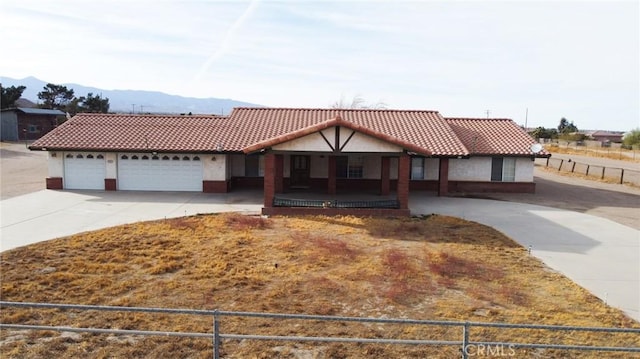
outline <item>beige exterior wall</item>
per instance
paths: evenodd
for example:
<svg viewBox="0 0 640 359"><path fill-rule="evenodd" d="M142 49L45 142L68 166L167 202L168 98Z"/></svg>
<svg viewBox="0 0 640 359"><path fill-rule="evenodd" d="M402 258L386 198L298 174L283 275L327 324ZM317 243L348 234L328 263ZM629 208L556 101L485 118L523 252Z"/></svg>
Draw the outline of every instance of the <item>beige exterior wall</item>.
<svg viewBox="0 0 640 359"><path fill-rule="evenodd" d="M280 144L273 146L273 150L280 151L310 152L328 152L332 151L331 148L319 133L314 133L309 135L296 139ZM330 142L332 140L328 138Z"/></svg>
<svg viewBox="0 0 640 359"><path fill-rule="evenodd" d="M214 181L223 181L231 177L228 173L228 155L215 154L217 155L200 155L201 160L203 165L203 180Z"/></svg>
<svg viewBox="0 0 640 359"><path fill-rule="evenodd" d="M515 179L516 182L533 182L534 162L529 158L516 158Z"/></svg>
<svg viewBox="0 0 640 359"><path fill-rule="evenodd" d="M474 157L467 159L449 159L449 180L458 181L491 181L491 157Z"/></svg>
<svg viewBox="0 0 640 359"><path fill-rule="evenodd" d="M62 178L64 175L64 166L63 162L64 154L63 152L49 152L48 157L48 176L52 178L56 178L57 177Z"/></svg>
<svg viewBox="0 0 640 359"><path fill-rule="evenodd" d="M116 153L105 153L104 155L105 159L106 171L105 176L109 179L116 179L118 174L117 173L117 160L118 154Z"/></svg>
<svg viewBox="0 0 640 359"><path fill-rule="evenodd" d="M400 147L367 135L357 132L346 142L352 132L353 131L343 128L340 133L341 147L344 146L342 150L344 152L361 152L365 153L388 152L402 152L403 149Z"/></svg>

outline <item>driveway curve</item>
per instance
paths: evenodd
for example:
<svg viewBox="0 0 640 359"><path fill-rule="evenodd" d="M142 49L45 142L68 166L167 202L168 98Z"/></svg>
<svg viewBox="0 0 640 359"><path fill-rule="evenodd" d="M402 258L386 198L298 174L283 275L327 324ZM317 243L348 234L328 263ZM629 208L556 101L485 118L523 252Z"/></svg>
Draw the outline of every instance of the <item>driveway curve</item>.
<svg viewBox="0 0 640 359"><path fill-rule="evenodd" d="M583 213L531 204L486 199L439 197L427 192L415 192L409 200L412 214L438 214L455 216L494 227L526 247L531 246L531 253L553 269L559 271L607 303L624 311L632 318L640 322L640 231L606 219ZM206 213L237 211L247 213L259 213L262 203L262 191L248 191L219 194L160 192L41 191L0 201L1 236L0 251L91 230L140 221Z"/></svg>

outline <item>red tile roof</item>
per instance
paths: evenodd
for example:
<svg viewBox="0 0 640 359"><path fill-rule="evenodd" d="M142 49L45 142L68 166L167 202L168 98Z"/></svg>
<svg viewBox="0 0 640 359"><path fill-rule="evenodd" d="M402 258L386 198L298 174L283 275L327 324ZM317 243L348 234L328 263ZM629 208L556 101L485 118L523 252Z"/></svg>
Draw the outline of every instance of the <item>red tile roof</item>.
<svg viewBox="0 0 640 359"><path fill-rule="evenodd" d="M348 109L307 109L257 108L235 108L229 120L241 130L235 132L237 139L232 143L244 143L249 144L241 149L250 152L312 133L327 127L338 125L347 127L398 145L410 151L426 155L443 156L464 156L468 154L467 150L437 111Z"/></svg>
<svg viewBox="0 0 640 359"><path fill-rule="evenodd" d="M529 156L533 155L531 147L535 142L523 129L510 119L459 118L445 118L446 121L464 144L472 155L496 155ZM543 151L537 155L539 156L548 155Z"/></svg>
<svg viewBox="0 0 640 359"><path fill-rule="evenodd" d="M511 120L463 119L445 119L436 111L404 110L268 108L236 108L229 117L216 116L140 115L114 114L79 114L32 144L31 149L68 150L190 152L251 152L309 134L331 126L343 126L400 146L409 151L425 155L453 157L472 154L531 155L530 146L534 141Z"/></svg>
<svg viewBox="0 0 640 359"><path fill-rule="evenodd" d="M32 144L32 149L84 150L121 151L161 151L184 152L202 152L215 151L217 146L224 137L226 127L224 122L225 118L218 116L181 116L109 114L78 114Z"/></svg>

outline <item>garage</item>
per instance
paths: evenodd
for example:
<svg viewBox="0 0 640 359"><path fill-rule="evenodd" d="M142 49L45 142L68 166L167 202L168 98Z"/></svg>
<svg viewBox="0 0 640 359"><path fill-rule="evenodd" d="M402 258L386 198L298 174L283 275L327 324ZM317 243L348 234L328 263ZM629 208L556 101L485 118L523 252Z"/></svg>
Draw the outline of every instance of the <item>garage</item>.
<svg viewBox="0 0 640 359"><path fill-rule="evenodd" d="M69 189L84 189L105 190L105 162L104 155L100 153L86 153L65 153L64 162L64 188Z"/></svg>
<svg viewBox="0 0 640 359"><path fill-rule="evenodd" d="M118 157L118 190L160 191L202 191L203 185L203 174L202 163L199 156L184 154L170 154L120 153Z"/></svg>

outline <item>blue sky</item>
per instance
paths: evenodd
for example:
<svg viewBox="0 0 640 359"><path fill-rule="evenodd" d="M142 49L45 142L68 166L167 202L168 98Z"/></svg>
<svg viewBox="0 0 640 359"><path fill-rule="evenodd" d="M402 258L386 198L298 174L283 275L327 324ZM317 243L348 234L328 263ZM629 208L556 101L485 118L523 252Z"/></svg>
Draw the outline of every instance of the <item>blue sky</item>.
<svg viewBox="0 0 640 359"><path fill-rule="evenodd" d="M528 126L555 127L563 116L582 129L628 130L640 126L640 6L637 1L339 1L273 1L65 0L50 1L2 0L0 7L0 27L5 39L0 60L0 75L16 78L32 76L54 83L74 83L107 89L129 89L159 91L185 96L230 98L270 106L295 107L328 107L342 98L348 102L357 95L370 103L384 102L388 108L439 110L444 116L483 117L508 117L523 125L528 108Z"/></svg>

